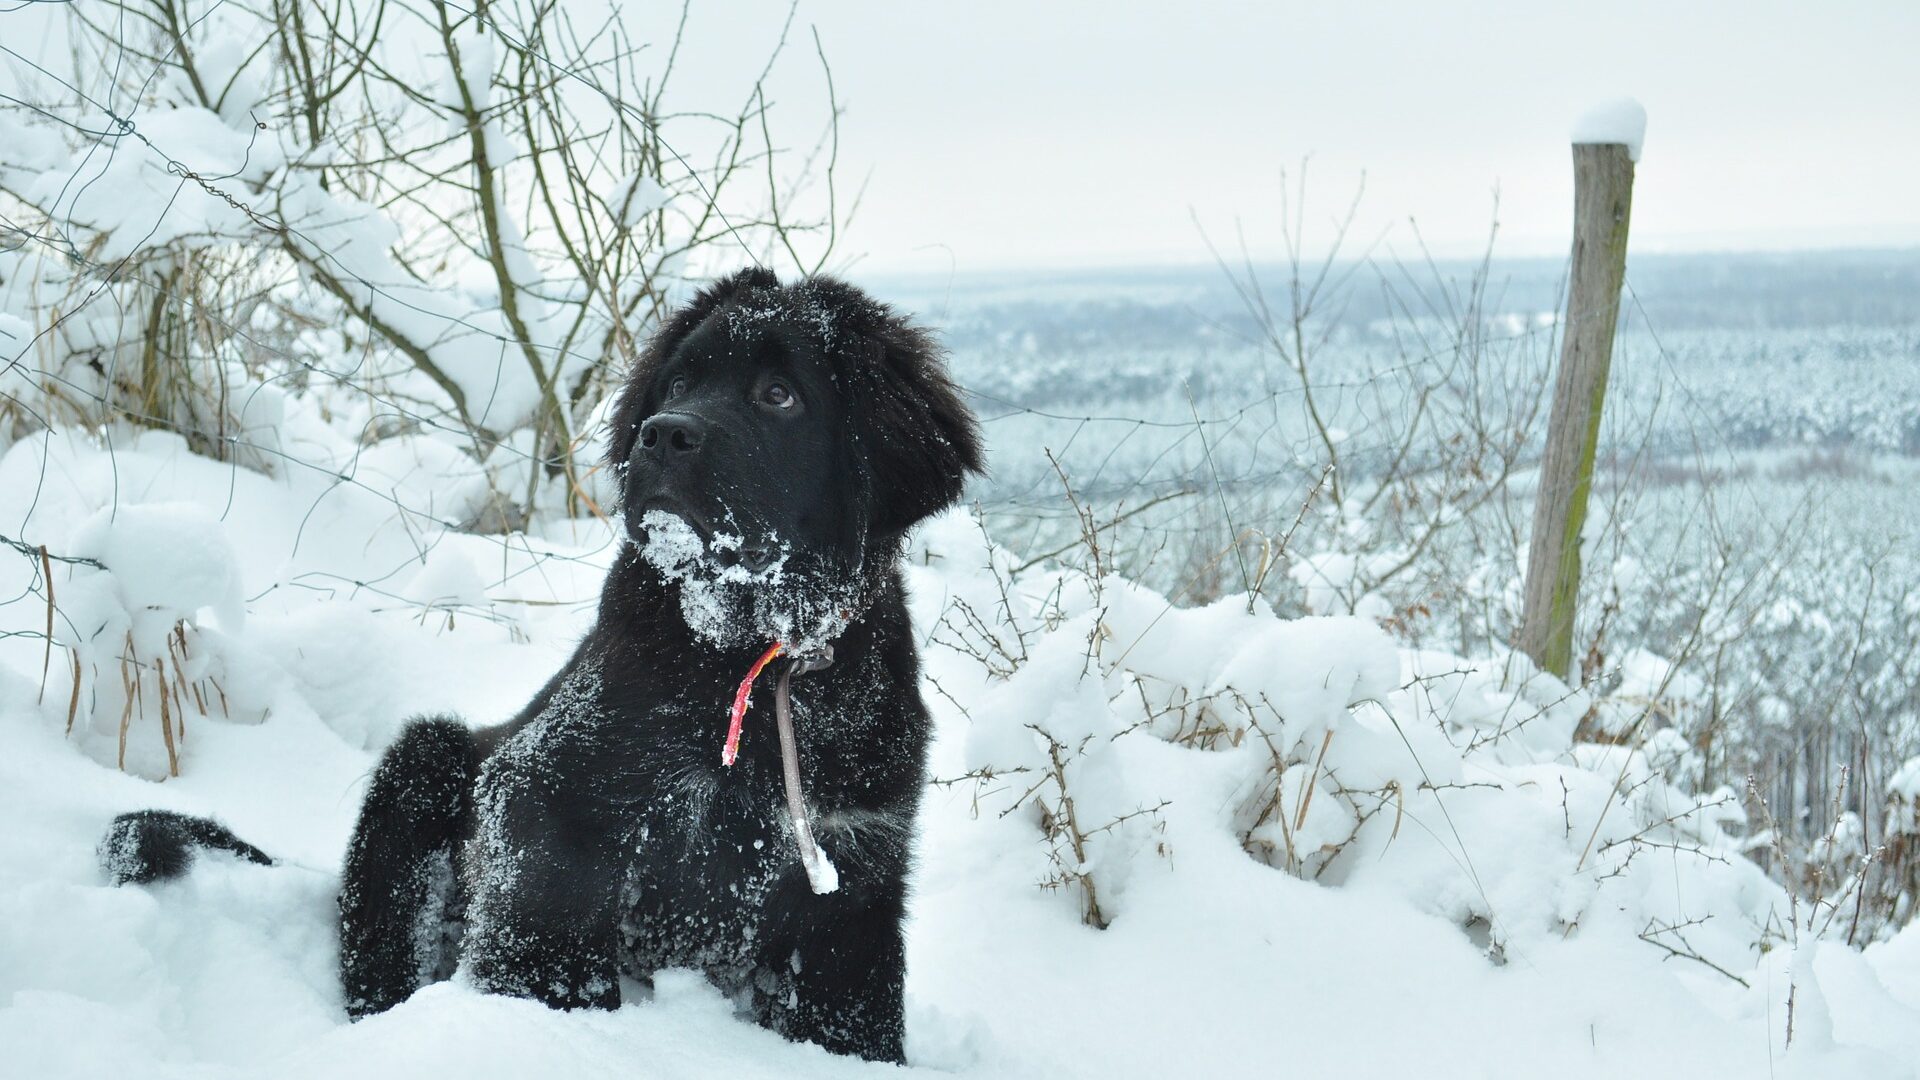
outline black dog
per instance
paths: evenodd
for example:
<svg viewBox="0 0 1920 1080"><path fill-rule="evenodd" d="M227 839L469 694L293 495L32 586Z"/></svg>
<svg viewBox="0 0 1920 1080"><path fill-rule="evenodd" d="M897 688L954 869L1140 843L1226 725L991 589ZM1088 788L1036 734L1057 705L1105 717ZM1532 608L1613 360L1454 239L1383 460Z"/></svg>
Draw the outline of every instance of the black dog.
<svg viewBox="0 0 1920 1080"><path fill-rule="evenodd" d="M450 717L413 720L377 766L347 855L340 901L342 974L348 1010L355 1018L384 1010L463 964L481 987L565 1007L617 1005L622 975L643 979L662 966L696 966L773 1031L874 1060L902 1060L904 959L901 927L930 727L897 562L909 527L953 503L982 459L977 429L928 335L851 286L821 278L786 286L757 269L720 281L667 321L648 346L613 409L609 463L620 486L627 538L608 575L595 625L565 667L511 723L477 731ZM151 881L182 872L195 846L266 857L213 823L150 811L117 818L102 849L115 881ZM838 888L817 893L801 864L785 800L771 697L781 666L831 651L831 668L793 680L792 707L805 800ZM736 688L773 642L788 648L751 691L752 711L736 764L722 766L722 745Z"/></svg>

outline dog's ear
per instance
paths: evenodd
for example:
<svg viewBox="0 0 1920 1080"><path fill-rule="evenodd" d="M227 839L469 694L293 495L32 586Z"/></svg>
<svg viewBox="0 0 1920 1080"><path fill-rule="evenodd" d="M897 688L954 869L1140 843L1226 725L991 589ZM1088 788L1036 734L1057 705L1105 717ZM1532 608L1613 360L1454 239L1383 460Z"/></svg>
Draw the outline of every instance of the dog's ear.
<svg viewBox="0 0 1920 1080"><path fill-rule="evenodd" d="M714 282L662 322L646 344L629 373L608 418L607 464L618 482L623 480L637 438L639 425L646 420L647 402L656 374L682 342L722 304L744 292L757 289L777 289L780 281L772 271L754 266Z"/></svg>
<svg viewBox="0 0 1920 1080"><path fill-rule="evenodd" d="M933 334L848 284L819 277L804 285L808 298L826 310L836 331L851 336L836 348L853 369L854 406L872 484L873 535L894 536L957 502L969 475L983 472L983 449L977 421L947 372L944 355Z"/></svg>

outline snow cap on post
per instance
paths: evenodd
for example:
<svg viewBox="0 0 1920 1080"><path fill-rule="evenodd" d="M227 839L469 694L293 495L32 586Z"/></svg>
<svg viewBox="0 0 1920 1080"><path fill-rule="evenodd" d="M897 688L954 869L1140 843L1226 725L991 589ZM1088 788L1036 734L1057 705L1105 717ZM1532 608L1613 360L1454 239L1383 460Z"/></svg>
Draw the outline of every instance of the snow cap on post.
<svg viewBox="0 0 1920 1080"><path fill-rule="evenodd" d="M1630 97L1620 97L1600 103L1582 113L1572 127L1571 142L1575 144L1620 144L1626 146L1629 158L1637 164L1640 159L1646 127L1646 111L1638 101Z"/></svg>

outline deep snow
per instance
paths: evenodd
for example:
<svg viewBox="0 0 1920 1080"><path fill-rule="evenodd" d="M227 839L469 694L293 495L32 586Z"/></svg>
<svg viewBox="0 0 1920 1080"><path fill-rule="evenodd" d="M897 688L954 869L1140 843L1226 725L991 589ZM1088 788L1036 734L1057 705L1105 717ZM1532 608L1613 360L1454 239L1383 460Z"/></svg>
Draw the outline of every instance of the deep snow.
<svg viewBox="0 0 1920 1080"><path fill-rule="evenodd" d="M1726 805L1663 783L1643 755L1567 742L1580 702L1527 677L1510 660L1402 652L1365 618L1282 620L1234 601L1186 611L1139 587L1042 568L1011 580L1014 624L985 620L1014 660L996 674L993 647L953 611L993 612L1009 559L958 512L921 530L909 578L937 718L934 775L997 774L929 789L909 934L909 1056L916 1069L982 1076L1383 1076L1912 1077L1920 1060L1920 930L1858 954L1834 942L1753 946L1789 916L1783 897L1719 829ZM347 1025L334 979L333 878L374 756L408 713L452 708L481 724L508 717L558 665L585 624L613 534L589 520L504 539L444 533L395 509L405 481L345 484L317 469L272 478L192 456L176 437L118 432L113 453L77 434L27 439L0 457L0 504L27 541L121 565L126 581L85 568L55 569L59 594L149 620L192 616L197 677L222 687L180 717L179 777L168 779L150 686L135 709L126 773L116 768L121 642L62 628L43 697L39 640L0 637L0 1058L14 1076L842 1076L890 1071L783 1041L743 1021L694 974L668 973L617 1012L565 1014L443 983L379 1018ZM212 814L287 862L267 869L207 857L186 880L149 889L106 887L93 847L112 814L145 806ZM1027 724L1082 750L1067 766L1085 825L1138 813L1088 840L1087 859L1068 868L1098 881L1109 930L1084 927L1074 884L1039 888L1060 875L1031 800L1016 804L1046 746ZM1689 944L1749 986L1641 940L1649 918L1684 923ZM68 643L99 667L68 736ZM1281 776L1278 815L1255 827L1278 743L1307 749ZM37 630L45 610L31 599L0 607L0 631ZM1350 791L1394 791L1362 826L1327 776ZM0 556L0 587L23 593L33 565ZM1784 1050L1788 986L1797 984L1795 1045ZM458 468L428 455L424 491Z"/></svg>

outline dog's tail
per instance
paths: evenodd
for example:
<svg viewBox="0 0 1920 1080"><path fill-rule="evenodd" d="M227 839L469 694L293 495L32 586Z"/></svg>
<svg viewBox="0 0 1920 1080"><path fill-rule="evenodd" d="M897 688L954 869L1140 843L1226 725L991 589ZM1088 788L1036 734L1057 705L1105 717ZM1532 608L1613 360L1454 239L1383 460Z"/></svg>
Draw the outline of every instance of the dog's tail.
<svg viewBox="0 0 1920 1080"><path fill-rule="evenodd" d="M112 821L98 848L101 865L114 885L144 884L177 878L186 872L199 849L232 854L255 864L273 865L272 858L215 821L162 810L147 810L121 814Z"/></svg>

